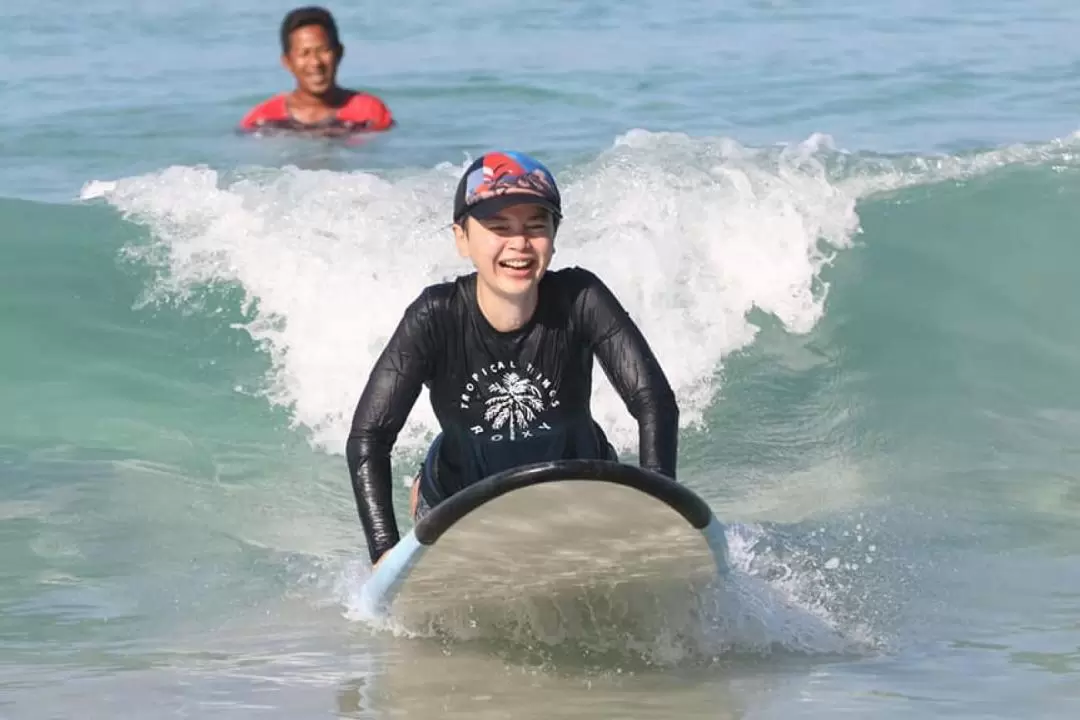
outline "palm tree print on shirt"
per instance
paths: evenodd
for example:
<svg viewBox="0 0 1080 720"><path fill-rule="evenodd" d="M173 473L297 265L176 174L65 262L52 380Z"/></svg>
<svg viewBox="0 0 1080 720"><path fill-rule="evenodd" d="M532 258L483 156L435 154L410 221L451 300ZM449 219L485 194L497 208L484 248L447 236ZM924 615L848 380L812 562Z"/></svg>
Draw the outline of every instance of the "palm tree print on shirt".
<svg viewBox="0 0 1080 720"><path fill-rule="evenodd" d="M489 390L492 394L485 402L487 407L484 417L490 423L493 430L498 430L504 426L508 426L509 440L514 440L518 430L528 427L544 409L544 402L541 392L528 378L512 372L504 374L501 381L490 384Z"/></svg>

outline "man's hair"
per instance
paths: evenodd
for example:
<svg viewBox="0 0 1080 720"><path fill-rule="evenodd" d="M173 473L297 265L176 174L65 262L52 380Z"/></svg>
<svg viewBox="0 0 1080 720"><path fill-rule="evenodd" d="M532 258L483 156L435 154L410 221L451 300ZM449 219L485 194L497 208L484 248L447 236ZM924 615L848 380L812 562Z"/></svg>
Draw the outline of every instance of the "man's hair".
<svg viewBox="0 0 1080 720"><path fill-rule="evenodd" d="M280 36L283 53L288 54L290 46L290 35L297 29L311 25L316 25L323 28L335 50L341 47L336 23L331 13L324 8L317 6L307 6L294 9L287 14L281 23Z"/></svg>

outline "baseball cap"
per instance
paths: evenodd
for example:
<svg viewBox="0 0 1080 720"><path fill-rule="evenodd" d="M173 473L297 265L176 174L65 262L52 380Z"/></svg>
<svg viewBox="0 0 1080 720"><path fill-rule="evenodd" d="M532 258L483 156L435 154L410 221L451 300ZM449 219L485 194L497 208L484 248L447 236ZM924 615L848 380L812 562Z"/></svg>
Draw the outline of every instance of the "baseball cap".
<svg viewBox="0 0 1080 720"><path fill-rule="evenodd" d="M454 200L454 222L459 223L467 216L484 219L510 206L520 204L535 204L547 208L558 221L561 217L561 198L554 177L544 165L535 159L522 153L510 151L499 151L485 154L476 159L466 170L459 181Z"/></svg>

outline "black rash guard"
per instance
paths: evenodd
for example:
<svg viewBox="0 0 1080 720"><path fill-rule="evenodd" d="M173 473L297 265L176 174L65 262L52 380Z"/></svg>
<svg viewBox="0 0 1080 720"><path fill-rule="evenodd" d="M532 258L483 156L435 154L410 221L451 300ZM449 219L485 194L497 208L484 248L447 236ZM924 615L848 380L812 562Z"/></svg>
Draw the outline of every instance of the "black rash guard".
<svg viewBox="0 0 1080 720"><path fill-rule="evenodd" d="M639 426L639 465L675 478L679 411L671 387L640 330L603 282L588 270L572 268L546 273L540 282L538 308L528 323L517 331L499 332L489 324L476 303L476 273L427 288L409 307L375 365L357 405L346 447L346 455L359 513L373 563L400 540L392 505L391 449L424 384L429 387L431 403L444 433L438 453L437 487L425 499L431 504L496 471L543 460L609 457L607 440L590 416L594 354Z"/></svg>

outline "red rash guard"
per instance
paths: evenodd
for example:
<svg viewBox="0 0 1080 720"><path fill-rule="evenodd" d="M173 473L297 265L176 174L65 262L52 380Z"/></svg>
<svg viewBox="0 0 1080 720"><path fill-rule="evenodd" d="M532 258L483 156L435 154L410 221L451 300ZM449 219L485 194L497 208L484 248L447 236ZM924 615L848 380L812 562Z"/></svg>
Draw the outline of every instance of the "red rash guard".
<svg viewBox="0 0 1080 720"><path fill-rule="evenodd" d="M385 131L393 127L394 119L388 107L378 98L367 93L357 92L352 94L348 101L331 116L322 122L311 124L301 123L290 115L287 103L287 95L281 94L269 99L252 109L240 122L239 129L246 132L251 132L265 129L299 131L329 131L335 133L347 133Z"/></svg>

